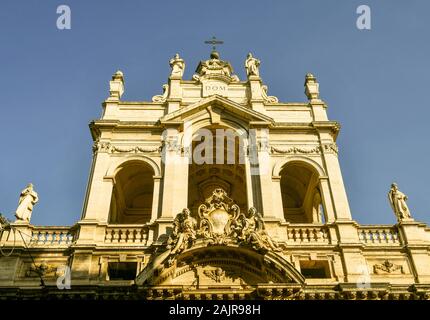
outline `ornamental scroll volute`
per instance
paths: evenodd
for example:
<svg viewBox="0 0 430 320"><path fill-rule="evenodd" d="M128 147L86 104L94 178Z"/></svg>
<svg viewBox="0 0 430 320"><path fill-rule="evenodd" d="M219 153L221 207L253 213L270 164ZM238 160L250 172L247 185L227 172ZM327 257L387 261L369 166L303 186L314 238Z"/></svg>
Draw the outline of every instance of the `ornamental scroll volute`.
<svg viewBox="0 0 430 320"><path fill-rule="evenodd" d="M238 217L240 213L240 209L222 188L218 188L213 191L211 196L207 198L204 204L200 205L198 209L199 221L199 225L198 234L206 238L213 238L216 243L224 243L227 241L227 237L232 233L232 225Z"/></svg>

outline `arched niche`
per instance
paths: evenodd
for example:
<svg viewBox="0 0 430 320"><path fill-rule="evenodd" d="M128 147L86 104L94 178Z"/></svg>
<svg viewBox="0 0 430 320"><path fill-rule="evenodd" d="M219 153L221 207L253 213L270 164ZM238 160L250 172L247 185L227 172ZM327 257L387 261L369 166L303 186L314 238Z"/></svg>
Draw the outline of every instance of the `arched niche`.
<svg viewBox="0 0 430 320"><path fill-rule="evenodd" d="M322 223L326 220L321 193L320 181L321 173L316 167L304 161L298 160L293 161L289 161L282 166L279 171L281 195L284 217L287 222L298 223Z"/></svg>
<svg viewBox="0 0 430 320"><path fill-rule="evenodd" d="M244 151L247 144L247 135L245 131L237 129L225 124L214 124L203 127L197 126L199 128L194 131L190 145L190 156L188 190L188 207L192 212L196 212L198 205L204 202L206 198L212 194L214 189L221 188L227 192L244 212L247 208L247 184L245 164L245 155ZM207 139L211 139L210 146L207 150L201 148ZM195 156L204 158L199 161ZM218 156L222 153L221 157Z"/></svg>
<svg viewBox="0 0 430 320"><path fill-rule="evenodd" d="M110 208L109 219L109 223L116 224L142 224L150 221L152 211L154 188L154 169L148 162L137 159L133 159L128 161L122 162L120 166L114 171L113 180L113 189Z"/></svg>

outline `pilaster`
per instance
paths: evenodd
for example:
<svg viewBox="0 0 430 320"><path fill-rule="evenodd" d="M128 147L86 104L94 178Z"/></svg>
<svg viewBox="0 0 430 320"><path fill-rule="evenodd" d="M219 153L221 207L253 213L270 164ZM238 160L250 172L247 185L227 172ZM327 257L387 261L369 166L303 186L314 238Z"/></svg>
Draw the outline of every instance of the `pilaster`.
<svg viewBox="0 0 430 320"><path fill-rule="evenodd" d="M262 92L262 81L260 77L258 76L251 75L248 79L250 94L250 100L251 108L256 111L264 113L264 102Z"/></svg>
<svg viewBox="0 0 430 320"><path fill-rule="evenodd" d="M163 157L164 174L163 181L161 218L168 218L172 219L188 205L188 178L189 160L187 156L183 156L177 128L178 127L175 126L166 128L164 140Z"/></svg>
<svg viewBox="0 0 430 320"><path fill-rule="evenodd" d="M429 236L426 232L425 228L425 224L420 223L413 220L405 220L399 222L398 226L401 238L405 248L411 260L416 278L419 283L425 283L430 284L430 247L428 242Z"/></svg>
<svg viewBox="0 0 430 320"><path fill-rule="evenodd" d="M179 109L182 99L182 93L181 82L182 78L178 76L170 76L168 81L169 85L169 91L167 101L167 113L170 113L175 111Z"/></svg>

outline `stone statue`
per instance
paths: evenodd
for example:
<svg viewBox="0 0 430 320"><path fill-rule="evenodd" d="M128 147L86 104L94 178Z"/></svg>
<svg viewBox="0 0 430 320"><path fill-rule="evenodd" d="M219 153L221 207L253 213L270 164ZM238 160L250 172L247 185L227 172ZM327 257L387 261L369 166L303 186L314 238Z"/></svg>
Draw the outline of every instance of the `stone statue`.
<svg viewBox="0 0 430 320"><path fill-rule="evenodd" d="M405 219L412 219L410 212L406 203L406 201L408 197L398 189L397 183L393 183L390 190L388 194L389 201L392 208L399 221L401 221Z"/></svg>
<svg viewBox="0 0 430 320"><path fill-rule="evenodd" d="M171 76L180 77L182 78L185 68L185 63L183 59L179 57L179 55L177 52L174 57L171 59L169 63L172 69L171 74Z"/></svg>
<svg viewBox="0 0 430 320"><path fill-rule="evenodd" d="M168 84L164 84L163 87L163 94L161 95L156 95L152 97L152 101L155 102L165 102L168 96L169 92L169 86Z"/></svg>
<svg viewBox="0 0 430 320"><path fill-rule="evenodd" d="M21 192L18 206L16 210L15 215L17 219L17 221L30 222L31 216L33 210L33 206L38 202L38 197L37 193L33 190L33 184L29 183L25 189Z"/></svg>
<svg viewBox="0 0 430 320"><path fill-rule="evenodd" d="M184 208L176 217L173 224L173 230L167 242L167 248L171 250L169 253L173 255L182 251L192 244L196 238L196 230L197 224L196 220L192 217L189 208Z"/></svg>
<svg viewBox="0 0 430 320"><path fill-rule="evenodd" d="M248 53L247 58L245 62L245 65L247 76L255 76L259 77L259 72L260 60L257 59L253 57L251 53Z"/></svg>
<svg viewBox="0 0 430 320"><path fill-rule="evenodd" d="M265 229L265 225L262 217L260 213L252 206L248 211L248 217L247 219L248 223L245 228L244 232L248 235L248 242L254 249L258 251L262 250L267 251L267 250L280 251L278 244L273 240L270 237Z"/></svg>

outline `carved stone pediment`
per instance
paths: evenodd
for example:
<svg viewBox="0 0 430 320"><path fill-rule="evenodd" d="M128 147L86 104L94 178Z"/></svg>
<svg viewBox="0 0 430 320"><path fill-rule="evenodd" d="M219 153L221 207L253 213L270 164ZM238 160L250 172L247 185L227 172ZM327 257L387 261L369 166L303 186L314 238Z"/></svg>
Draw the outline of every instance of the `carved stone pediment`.
<svg viewBox="0 0 430 320"><path fill-rule="evenodd" d="M160 118L160 123L168 123L178 121L182 121L191 120L191 117L202 110L210 107L214 108L219 106L222 110L244 121L260 121L268 124L273 123L273 118L228 99L218 94L211 95L199 101L174 111Z"/></svg>

